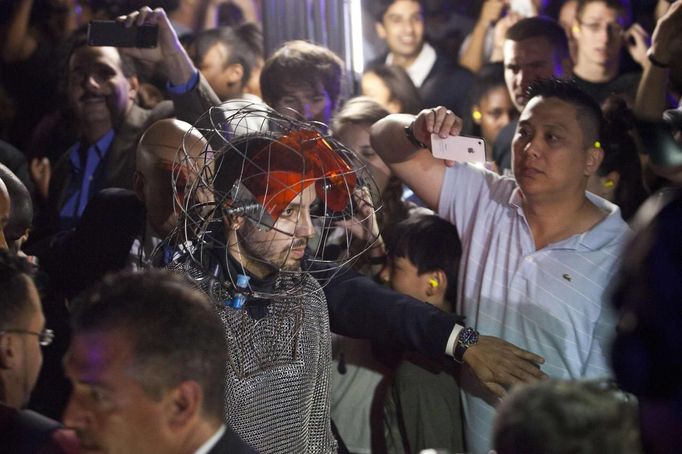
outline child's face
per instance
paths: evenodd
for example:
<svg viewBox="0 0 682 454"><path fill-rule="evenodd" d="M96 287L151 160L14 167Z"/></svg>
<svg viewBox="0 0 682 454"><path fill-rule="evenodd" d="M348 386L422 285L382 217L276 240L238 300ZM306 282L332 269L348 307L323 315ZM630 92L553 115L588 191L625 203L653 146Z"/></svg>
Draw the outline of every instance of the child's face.
<svg viewBox="0 0 682 454"><path fill-rule="evenodd" d="M427 293L428 279L428 273L420 275L416 267L408 258L402 257L393 257L388 260L386 267L381 272L381 279L388 284L394 290L422 301L427 301L428 297Z"/></svg>

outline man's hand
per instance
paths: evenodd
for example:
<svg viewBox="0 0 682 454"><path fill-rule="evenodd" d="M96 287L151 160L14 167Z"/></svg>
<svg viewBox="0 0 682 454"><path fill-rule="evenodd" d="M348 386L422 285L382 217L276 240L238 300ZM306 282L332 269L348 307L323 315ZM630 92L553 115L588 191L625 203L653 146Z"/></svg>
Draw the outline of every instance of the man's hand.
<svg viewBox="0 0 682 454"><path fill-rule="evenodd" d="M682 33L679 32L682 28L682 1L677 1L672 3L664 15L658 20L652 36L651 52L656 61L666 65L670 64L673 58L679 58L682 53Z"/></svg>
<svg viewBox="0 0 682 454"><path fill-rule="evenodd" d="M121 52L143 61L161 64L169 82L173 85L182 85L189 81L196 69L179 40L163 8L152 9L146 6L123 16L119 16L116 20L124 23L127 28L134 25L140 26L144 24L151 25L158 25L159 30L157 47L149 49L135 48L120 48Z"/></svg>
<svg viewBox="0 0 682 454"><path fill-rule="evenodd" d="M480 336L478 343L471 346L466 350L463 356L464 363L468 365L484 388L501 398L511 386L518 383L530 383L545 379L547 375L540 370L540 365L544 363L544 358L530 352L521 349L499 338L488 336Z"/></svg>
<svg viewBox="0 0 682 454"><path fill-rule="evenodd" d="M365 187L355 189L353 196L353 202L355 205L355 214L352 219L337 221L334 225L347 229L353 237L361 241L369 243L378 240L380 233L375 210L369 188Z"/></svg>
<svg viewBox="0 0 682 454"><path fill-rule="evenodd" d="M504 0L486 0L483 4L480 15L479 16L478 23L487 27L491 24L498 20L501 16L506 6Z"/></svg>
<svg viewBox="0 0 682 454"><path fill-rule="evenodd" d="M431 142L431 134L436 134L444 139L450 136L455 136L459 134L462 128L463 123L461 119L448 109L442 106L439 106L434 108L422 110L416 117L413 126L413 131L415 138L421 142L430 146ZM446 160L445 163L449 168L453 166L455 162Z"/></svg>
<svg viewBox="0 0 682 454"><path fill-rule="evenodd" d="M647 56L647 51L650 44L650 35L637 23L635 23L625 32L624 37L626 41L626 46L633 60L643 67L649 64Z"/></svg>

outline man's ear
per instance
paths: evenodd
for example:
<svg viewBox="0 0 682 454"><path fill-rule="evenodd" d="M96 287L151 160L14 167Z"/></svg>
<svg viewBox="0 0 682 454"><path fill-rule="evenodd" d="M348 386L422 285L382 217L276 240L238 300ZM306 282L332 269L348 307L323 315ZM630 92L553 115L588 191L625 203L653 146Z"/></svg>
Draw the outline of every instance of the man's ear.
<svg viewBox="0 0 682 454"><path fill-rule="evenodd" d="M386 31L382 23L377 21L376 23L375 21L375 30L377 34L380 39L385 40L386 38Z"/></svg>
<svg viewBox="0 0 682 454"><path fill-rule="evenodd" d="M133 189L136 194L138 199L144 203L145 203L144 190L144 175L140 171L136 170L133 176Z"/></svg>
<svg viewBox="0 0 682 454"><path fill-rule="evenodd" d="M603 160L604 155L604 151L601 147L591 146L587 151L587 155L585 165L585 176L590 176L597 172Z"/></svg>
<svg viewBox="0 0 682 454"><path fill-rule="evenodd" d="M482 116L479 105L473 105L471 109L471 114L473 122L477 125L480 125Z"/></svg>
<svg viewBox="0 0 682 454"><path fill-rule="evenodd" d="M237 84L242 85L242 79L244 75L244 66L238 63L234 63L229 65L225 70L227 77L228 84L232 85Z"/></svg>
<svg viewBox="0 0 682 454"><path fill-rule="evenodd" d="M435 271L424 273L424 277L426 282L427 289L426 290L426 294L430 297L436 295L444 294L447 287L447 279L445 273L441 270L435 270Z"/></svg>
<svg viewBox="0 0 682 454"><path fill-rule="evenodd" d="M13 344L13 336L8 333L0 334L0 369L12 369L16 361L16 353L15 348L16 348Z"/></svg>
<svg viewBox="0 0 682 454"><path fill-rule="evenodd" d="M128 95L129 99L135 102L137 100L137 96L140 86L139 79L134 75L127 78L129 84Z"/></svg>
<svg viewBox="0 0 682 454"><path fill-rule="evenodd" d="M180 383L169 392L164 399L165 410L170 429L174 431L188 427L188 424L192 422L194 418L201 414L202 410L204 395L201 387L196 381L188 380Z"/></svg>
<svg viewBox="0 0 682 454"><path fill-rule="evenodd" d="M229 204L233 202L229 200L225 202L222 217L223 221L223 225L226 230L237 230L242 227L245 221L245 217L243 216L231 215L226 213L225 210L229 208Z"/></svg>
<svg viewBox="0 0 682 454"><path fill-rule="evenodd" d="M573 39L577 39L580 37L581 31L581 27L576 17L571 28L571 36Z"/></svg>

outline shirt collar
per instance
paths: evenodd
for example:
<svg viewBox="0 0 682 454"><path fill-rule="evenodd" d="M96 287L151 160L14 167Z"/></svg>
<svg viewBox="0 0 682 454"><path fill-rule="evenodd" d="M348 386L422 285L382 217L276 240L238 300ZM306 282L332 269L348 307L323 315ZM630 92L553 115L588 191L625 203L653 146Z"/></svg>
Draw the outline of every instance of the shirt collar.
<svg viewBox="0 0 682 454"><path fill-rule="evenodd" d="M586 198L601 210L608 212L607 216L603 219L594 227L580 234L574 235L566 239L547 246L551 249L570 249L597 250L606 246L616 238L630 231L622 217L618 206L590 192L586 192ZM522 194L518 185L512 192L509 200L509 204L514 207L519 214L525 218L522 207Z"/></svg>
<svg viewBox="0 0 682 454"><path fill-rule="evenodd" d="M104 152L108 150L113 140L114 136L114 130L110 129L106 134L96 141L95 146L102 152Z"/></svg>
<svg viewBox="0 0 682 454"><path fill-rule="evenodd" d="M112 128L93 144L86 147L86 151L93 150L97 153L99 159L103 159L102 158L109 148L114 138L114 131ZM70 150L70 155L72 163L75 169L81 169L81 157L79 152L81 148L86 146L83 142L77 142ZM87 162L87 154L83 154L83 159Z"/></svg>
<svg viewBox="0 0 682 454"><path fill-rule="evenodd" d="M215 446L226 431L226 425L221 425L217 432L211 437L200 447L193 454L206 454Z"/></svg>
<svg viewBox="0 0 682 454"><path fill-rule="evenodd" d="M421 86L431 70L437 58L436 50L428 43L424 42L421 51L413 63L406 70L412 81L417 88ZM386 64L392 64L394 58L393 54L389 52L386 59Z"/></svg>

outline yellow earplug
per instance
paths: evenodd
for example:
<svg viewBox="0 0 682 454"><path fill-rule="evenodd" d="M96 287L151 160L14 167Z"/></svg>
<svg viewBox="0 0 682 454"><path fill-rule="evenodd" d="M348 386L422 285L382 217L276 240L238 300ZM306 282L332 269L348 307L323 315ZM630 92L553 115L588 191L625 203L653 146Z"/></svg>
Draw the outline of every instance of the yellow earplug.
<svg viewBox="0 0 682 454"><path fill-rule="evenodd" d="M476 121L480 121L482 117L482 113L478 109L474 109L473 111L472 109L472 118Z"/></svg>
<svg viewBox="0 0 682 454"><path fill-rule="evenodd" d="M439 282L434 278L432 278L428 281L431 286L431 287L436 288L439 286Z"/></svg>
<svg viewBox="0 0 682 454"><path fill-rule="evenodd" d="M595 141L594 144L594 148L600 149L602 147L600 141Z"/></svg>
<svg viewBox="0 0 682 454"><path fill-rule="evenodd" d="M580 27L577 25L573 25L572 30L574 33L578 33L580 31Z"/></svg>
<svg viewBox="0 0 682 454"><path fill-rule="evenodd" d="M615 182L611 179L606 179L603 184L604 188L610 189L614 187L615 186Z"/></svg>

